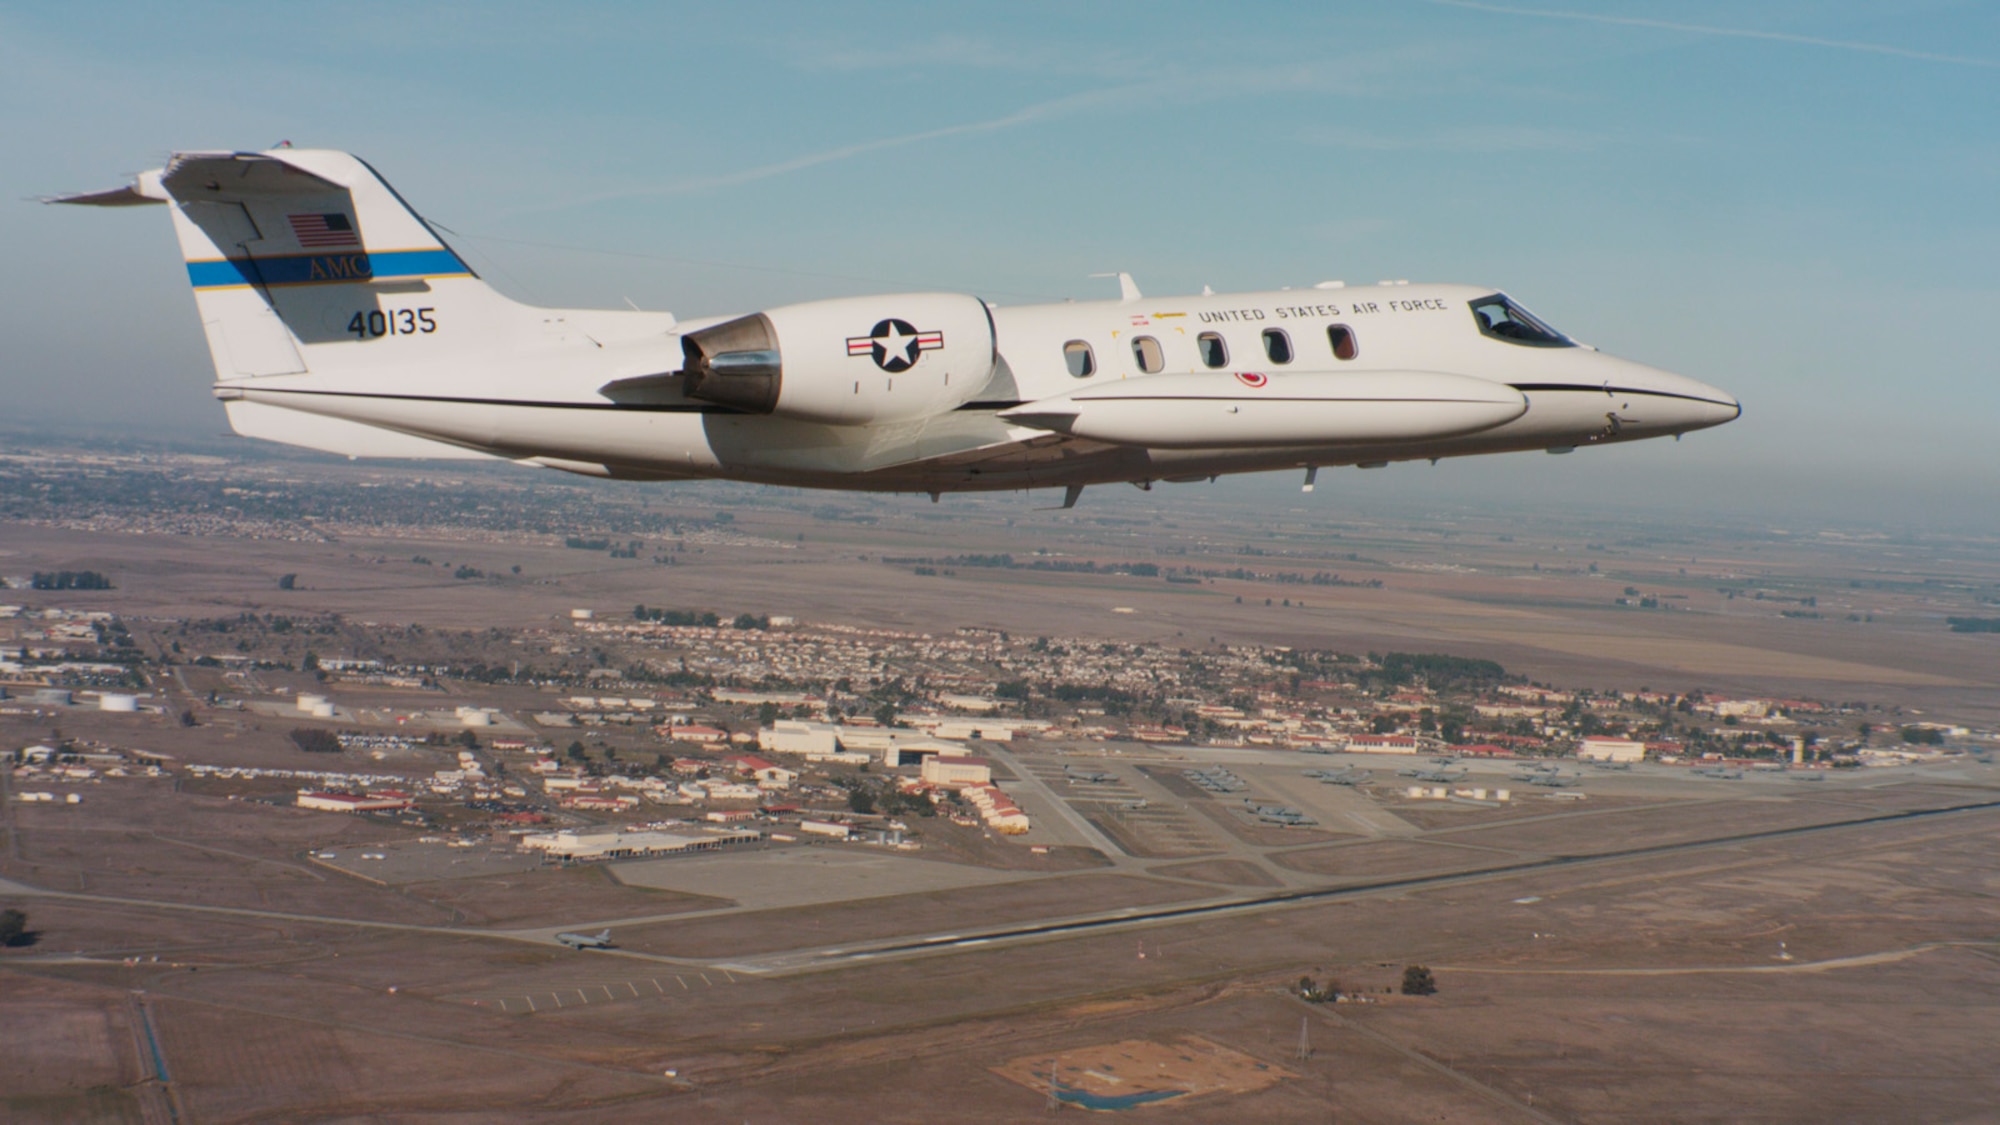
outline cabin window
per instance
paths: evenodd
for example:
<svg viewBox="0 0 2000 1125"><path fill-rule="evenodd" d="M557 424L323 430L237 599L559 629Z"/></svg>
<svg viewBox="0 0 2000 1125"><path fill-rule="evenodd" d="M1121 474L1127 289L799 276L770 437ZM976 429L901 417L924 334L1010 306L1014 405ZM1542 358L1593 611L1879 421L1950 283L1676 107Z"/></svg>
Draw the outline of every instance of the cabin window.
<svg viewBox="0 0 2000 1125"><path fill-rule="evenodd" d="M1200 333L1197 339L1198 350L1202 363L1209 368L1222 368L1228 364L1228 352L1225 342L1218 334L1211 332Z"/></svg>
<svg viewBox="0 0 2000 1125"><path fill-rule="evenodd" d="M1158 340L1149 336L1140 336L1133 339L1133 353L1139 370L1143 373L1158 373L1164 369L1165 363L1163 350Z"/></svg>
<svg viewBox="0 0 2000 1125"><path fill-rule="evenodd" d="M1328 339L1334 356L1340 360L1351 360L1357 357L1358 348L1353 331L1346 325L1330 325L1327 330Z"/></svg>
<svg viewBox="0 0 2000 1125"><path fill-rule="evenodd" d="M1289 364L1293 358L1292 344L1287 333L1283 329L1272 328L1263 330L1262 337L1265 352L1269 361L1274 364Z"/></svg>
<svg viewBox="0 0 2000 1125"><path fill-rule="evenodd" d="M1088 343L1080 340L1072 340L1064 345L1064 355L1068 371L1074 377L1081 378L1093 375L1096 369L1093 351Z"/></svg>
<svg viewBox="0 0 2000 1125"><path fill-rule="evenodd" d="M1538 347L1575 347L1574 342L1536 318L1503 294L1496 294L1469 302L1481 334L1514 344Z"/></svg>

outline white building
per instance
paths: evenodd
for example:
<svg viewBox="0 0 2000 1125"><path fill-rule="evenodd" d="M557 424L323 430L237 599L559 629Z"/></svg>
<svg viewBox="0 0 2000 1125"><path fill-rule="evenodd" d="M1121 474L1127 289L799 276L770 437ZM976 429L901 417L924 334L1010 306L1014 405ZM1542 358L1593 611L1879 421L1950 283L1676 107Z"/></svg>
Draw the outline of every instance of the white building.
<svg viewBox="0 0 2000 1125"><path fill-rule="evenodd" d="M573 830L528 835L522 838L522 846L555 858L582 860L641 857L713 849L736 843L754 842L760 838L758 832L737 830L698 834L678 834L656 831L599 831L586 833Z"/></svg>
<svg viewBox="0 0 2000 1125"><path fill-rule="evenodd" d="M883 764L891 768L919 762L925 757L938 755L964 757L970 752L964 744L930 737L914 731L874 727L842 726L837 729L837 736L843 749L850 751L871 751L879 753Z"/></svg>
<svg viewBox="0 0 2000 1125"><path fill-rule="evenodd" d="M810 759L831 756L841 750L838 734L839 728L833 724L791 720L777 720L772 726L759 729L758 742L761 749L772 752L804 755Z"/></svg>
<svg viewBox="0 0 2000 1125"><path fill-rule="evenodd" d="M984 758L931 756L924 759L920 768L920 776L923 781L942 787L955 787L969 785L985 786L991 784L991 767Z"/></svg>
<svg viewBox="0 0 2000 1125"><path fill-rule="evenodd" d="M1617 762L1633 762L1642 760L1645 752L1645 743L1632 740L1601 737L1586 737L1580 741L1576 753L1578 759Z"/></svg>
<svg viewBox="0 0 2000 1125"><path fill-rule="evenodd" d="M411 807L412 803L407 796L399 793L372 793L364 795L310 791L302 791L297 794L295 801L297 807L315 810L348 813L400 810Z"/></svg>

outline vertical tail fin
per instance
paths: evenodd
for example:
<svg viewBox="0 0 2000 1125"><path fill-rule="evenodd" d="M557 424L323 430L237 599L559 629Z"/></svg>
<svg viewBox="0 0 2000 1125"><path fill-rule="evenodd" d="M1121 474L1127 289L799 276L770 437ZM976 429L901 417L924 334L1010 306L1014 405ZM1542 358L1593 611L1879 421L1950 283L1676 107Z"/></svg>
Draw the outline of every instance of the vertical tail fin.
<svg viewBox="0 0 2000 1125"><path fill-rule="evenodd" d="M176 156L160 176L160 185L175 202L175 224L220 379L335 370L363 357L340 345L391 335L431 335L439 320L432 283L455 282L452 303L515 307L486 286L451 248L364 162L344 152L278 149L270 153L184 154ZM399 300L392 309L381 299L389 294L426 295L426 300Z"/></svg>
<svg viewBox="0 0 2000 1125"><path fill-rule="evenodd" d="M240 434L358 456L463 456L465 450L493 452L491 421L478 409L403 406L403 400L473 405L507 391L601 403L599 388L610 381L677 370L682 352L671 313L542 309L521 305L494 291L367 163L345 152L282 148L264 152L183 152L123 188L49 200L101 206L169 204L216 372L216 391Z"/></svg>
<svg viewBox="0 0 2000 1125"><path fill-rule="evenodd" d="M142 174L130 188L55 200L103 205L168 202L219 380L303 373L328 374L365 357L329 346L391 335L425 336L435 334L440 302L483 321L503 310L523 309L495 292L365 162L345 152L279 148L268 152L195 152L175 154L164 169ZM396 300L392 309L381 299L388 295L425 296L424 300Z"/></svg>

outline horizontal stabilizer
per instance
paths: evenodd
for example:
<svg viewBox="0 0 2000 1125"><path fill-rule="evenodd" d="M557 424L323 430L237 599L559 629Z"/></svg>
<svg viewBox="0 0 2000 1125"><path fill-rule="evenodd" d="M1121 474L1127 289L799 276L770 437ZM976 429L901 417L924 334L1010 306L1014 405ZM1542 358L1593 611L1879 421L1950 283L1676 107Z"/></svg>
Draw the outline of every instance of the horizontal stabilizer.
<svg viewBox="0 0 2000 1125"><path fill-rule="evenodd" d="M169 201L164 193L149 194L142 182L135 182L116 188L92 192L45 197L42 201L46 203L113 207L163 204Z"/></svg>

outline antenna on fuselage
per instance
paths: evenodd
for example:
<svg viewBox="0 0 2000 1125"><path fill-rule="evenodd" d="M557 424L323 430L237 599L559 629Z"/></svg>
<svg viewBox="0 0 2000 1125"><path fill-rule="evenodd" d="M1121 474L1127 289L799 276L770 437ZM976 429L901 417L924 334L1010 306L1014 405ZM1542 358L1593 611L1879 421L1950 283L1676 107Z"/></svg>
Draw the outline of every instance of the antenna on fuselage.
<svg viewBox="0 0 2000 1125"><path fill-rule="evenodd" d="M1088 276L1092 278L1116 278L1120 286L1120 299L1124 302L1135 302L1141 300L1143 296L1131 274L1126 272L1116 272L1114 273L1095 273Z"/></svg>
<svg viewBox="0 0 2000 1125"><path fill-rule="evenodd" d="M1048 511L1073 509L1081 495L1085 486L1081 484L1072 484L1065 486L1064 502L1057 508L1047 508L1037 509Z"/></svg>

